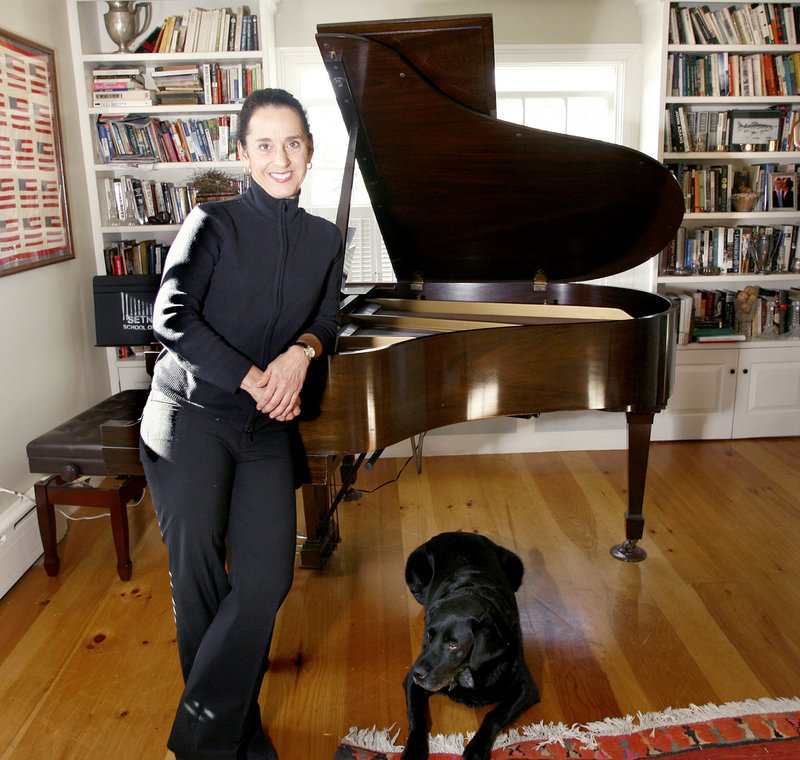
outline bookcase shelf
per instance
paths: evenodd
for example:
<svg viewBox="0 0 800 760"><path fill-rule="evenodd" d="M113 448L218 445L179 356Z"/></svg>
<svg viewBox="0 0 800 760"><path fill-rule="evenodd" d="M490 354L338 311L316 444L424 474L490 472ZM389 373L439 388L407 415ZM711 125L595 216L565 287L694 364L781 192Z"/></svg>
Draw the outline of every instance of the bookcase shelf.
<svg viewBox="0 0 800 760"><path fill-rule="evenodd" d="M204 64L237 71L241 67L243 79L248 67L260 67L260 80L253 77L258 86L277 86L274 21L277 4L272 0L254 0L245 6L255 18L254 25L260 49L177 52L150 52L116 53L117 47L106 32L103 17L109 6L104 0L67 0L74 77L79 103L75 110L79 119L84 169L89 193L90 221L97 274L107 274L105 252L110 245L132 240L142 243L153 241L166 250L180 227L180 224L109 224L108 182L124 177L155 183L169 183L184 187L199 174L214 170L239 181L244 174L237 160L156 161L136 159L104 161L98 140L97 122L99 116L138 117L165 122L181 120L203 122L225 116L232 122L230 130L231 144L235 143L235 127L244 91L235 102L209 103L204 92L200 103L136 104L131 100L126 106L93 106L93 84L95 69L140 68L144 89L157 91L154 74L158 67L197 66L202 74ZM235 12L238 8L220 0L210 0L199 6L188 0L152 0L150 24L131 45L135 49L169 18L181 16L188 21L190 11L199 7L209 12L225 9ZM108 348L107 353L112 392L147 383L143 362L138 357L120 358L116 349Z"/></svg>
<svg viewBox="0 0 800 760"><path fill-rule="evenodd" d="M694 274L687 276L669 275L660 260L656 280L658 292L675 295L685 294L739 292L752 285L767 299L781 291L800 291L800 274L792 271L791 262L799 257L800 211L796 200L800 187L794 186L795 204L791 210L770 210L769 195L771 176L800 172L800 126L789 134L784 150L730 150L730 112L773 112L781 117L781 130L792 123L791 116L800 113L800 2L757 3L716 0L701 2L673 0L664 4L661 14L661 113L659 158L666 164L702 174L716 195L699 206L715 210L695 211L698 196L689 194L683 224L687 238L695 236L710 248L714 233L723 243L746 230L765 231L791 229L791 242L785 250L784 271L771 273L722 271L718 275ZM753 435L800 435L800 329L781 334L767 333L740 342L679 345L675 389L666 411L658 416L653 430L655 439L742 437ZM723 149L675 150L670 147L670 134L679 108L686 123L699 124L699 113L725 114L720 123L727 124ZM765 184L754 189L761 196L753 212L734 211L730 198L737 172L745 171ZM691 92L694 86L703 92L735 92L733 66L738 66L736 84L742 86L747 72L749 89L762 94L673 95L673 74L678 66L686 64L680 84L690 81L692 85L677 92ZM769 41L765 27L744 29L743 13L762 13L770 20ZM676 41L677 24L684 23L694 18L695 44ZM725 62L717 71L732 78L705 88L711 60ZM689 79L691 60L695 56L709 63L700 79ZM702 35L713 27L709 14L716 18L718 35L728 41L708 42ZM720 251L717 247L698 263L713 271L724 262L707 258ZM750 85L749 73L753 65L764 79L758 88ZM703 190L700 178L690 184L689 193ZM723 19L733 19L732 12L739 13L739 30ZM770 11L777 11L783 27L771 22ZM749 34L754 41L742 44L735 38ZM684 26L679 35L685 40L690 37ZM717 177L708 181L713 166ZM701 31L699 18L708 25ZM718 27L727 22L725 32ZM689 142L690 134L680 135ZM785 77L781 88L779 74ZM797 63L797 71L788 72Z"/></svg>

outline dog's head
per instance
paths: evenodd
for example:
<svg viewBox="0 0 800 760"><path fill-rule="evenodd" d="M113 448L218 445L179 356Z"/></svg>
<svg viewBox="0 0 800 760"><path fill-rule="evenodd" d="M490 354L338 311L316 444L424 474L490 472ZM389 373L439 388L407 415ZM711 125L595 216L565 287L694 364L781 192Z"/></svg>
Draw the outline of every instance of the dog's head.
<svg viewBox="0 0 800 760"><path fill-rule="evenodd" d="M406 582L414 597L419 603L424 605L428 590L437 571L437 564L451 565L456 557L464 556L464 566L478 562L496 561L512 592L516 592L521 585L524 572L522 561L516 554L481 535L455 532L439 534L417 548L408 557L405 570Z"/></svg>
<svg viewBox="0 0 800 760"><path fill-rule="evenodd" d="M461 597L457 599L446 599L434 605L426 614L426 628L423 638L422 651L411 670L411 676L420 687L432 693L457 684L465 688L474 687L473 672L505 651L507 644L492 615L481 600Z"/></svg>

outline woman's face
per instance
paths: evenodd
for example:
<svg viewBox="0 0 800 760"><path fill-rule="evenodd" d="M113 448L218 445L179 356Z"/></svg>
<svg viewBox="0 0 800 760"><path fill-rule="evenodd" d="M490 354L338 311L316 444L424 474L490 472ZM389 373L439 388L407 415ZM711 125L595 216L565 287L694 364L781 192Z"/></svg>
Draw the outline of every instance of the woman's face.
<svg viewBox="0 0 800 760"><path fill-rule="evenodd" d="M249 122L245 145L238 143L240 159L250 170L252 179L274 198L292 198L296 196L306 175L308 163L312 157L313 149L299 116L292 108L284 106L265 106L253 111Z"/></svg>

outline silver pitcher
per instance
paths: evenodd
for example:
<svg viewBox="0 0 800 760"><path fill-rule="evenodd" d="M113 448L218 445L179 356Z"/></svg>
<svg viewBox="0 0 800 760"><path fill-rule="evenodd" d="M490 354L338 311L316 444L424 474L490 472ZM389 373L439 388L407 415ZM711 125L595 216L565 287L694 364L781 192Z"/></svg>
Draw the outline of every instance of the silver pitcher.
<svg viewBox="0 0 800 760"><path fill-rule="evenodd" d="M109 7L108 11L104 14L105 27L110 37L118 46L117 53L128 53L133 52L128 45L145 31L150 22L151 16L151 2L140 2L134 3L129 0L106 0ZM145 15L140 20L140 10Z"/></svg>

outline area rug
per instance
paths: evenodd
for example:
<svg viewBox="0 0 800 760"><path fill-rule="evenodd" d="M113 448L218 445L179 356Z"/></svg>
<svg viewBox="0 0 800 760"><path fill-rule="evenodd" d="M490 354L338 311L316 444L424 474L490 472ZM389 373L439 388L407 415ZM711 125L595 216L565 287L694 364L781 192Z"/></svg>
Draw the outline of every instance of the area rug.
<svg viewBox="0 0 800 760"><path fill-rule="evenodd" d="M800 698L752 700L665 710L657 713L646 713L573 726L541 723L512 730L498 738L491 755L492 760L636 760L654 758L697 760L800 760ZM402 731L394 728L384 730L352 728L337 750L333 760L399 760L403 747L394 743ZM472 734L444 736L430 736L430 760L458 760Z"/></svg>

